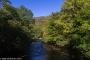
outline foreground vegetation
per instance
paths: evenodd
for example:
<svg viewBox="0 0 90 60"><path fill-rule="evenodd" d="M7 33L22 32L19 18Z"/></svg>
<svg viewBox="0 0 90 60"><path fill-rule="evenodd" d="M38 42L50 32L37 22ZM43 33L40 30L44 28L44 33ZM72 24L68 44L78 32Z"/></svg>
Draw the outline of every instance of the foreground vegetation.
<svg viewBox="0 0 90 60"><path fill-rule="evenodd" d="M31 39L31 34L30 36L32 25L32 21L33 15L31 11L31 10L28 9L23 6L21 6L18 8L13 7L11 3L9 2L11 1L5 0L0 0L0 57L3 56L7 56L5 57L10 56L14 56L12 57L16 56L20 56L23 55L27 45L27 41L28 43Z"/></svg>
<svg viewBox="0 0 90 60"><path fill-rule="evenodd" d="M65 47L67 49L71 59L72 60L72 59L77 60L75 59L80 60L86 58L90 59L90 27L90 1L88 0L65 0L65 1L62 7L60 12L54 13L53 12L50 16L44 17L43 17L37 21L34 19L38 19L36 18L33 19L33 13L28 9L23 6L21 6L18 8L13 7L10 1L6 0L0 0L1 3L0 8L0 55L5 55L4 52L15 52L15 53L12 54L18 54L20 56L25 51L28 41L29 43L32 39L41 38L39 37L43 38L43 42L51 44L57 46ZM17 51L19 52L16 53L16 51ZM11 53L6 53L9 54Z"/></svg>

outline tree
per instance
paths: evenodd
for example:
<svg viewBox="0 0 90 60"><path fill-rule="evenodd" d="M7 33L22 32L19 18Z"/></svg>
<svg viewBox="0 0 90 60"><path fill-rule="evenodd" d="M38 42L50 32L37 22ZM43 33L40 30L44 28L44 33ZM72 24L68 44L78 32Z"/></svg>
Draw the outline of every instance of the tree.
<svg viewBox="0 0 90 60"><path fill-rule="evenodd" d="M4 6L6 4L10 4L12 3L8 0L0 0L0 8Z"/></svg>
<svg viewBox="0 0 90 60"><path fill-rule="evenodd" d="M31 21L33 16L33 13L31 12L32 11L23 6L19 6L21 7L17 8L17 12L19 13L20 18L22 18L22 20L26 20Z"/></svg>
<svg viewBox="0 0 90 60"><path fill-rule="evenodd" d="M89 17L90 13L90 1L88 0L65 0L64 5L62 7L61 11L57 14L58 13L54 14L53 14L49 17L51 17L47 30L48 29L47 33L48 37L47 36L48 41L54 41L55 43L55 44L59 45L64 46L68 45L70 47L68 48L71 54L70 55L71 58L77 60L77 59L81 59L81 56L85 57L90 58L90 52L89 54L90 50L89 50L90 48L89 47L90 43L89 38L90 40L89 34L90 30L89 32L90 28L90 23L89 19L90 21L90 15ZM74 58L72 57L73 55L74 57Z"/></svg>

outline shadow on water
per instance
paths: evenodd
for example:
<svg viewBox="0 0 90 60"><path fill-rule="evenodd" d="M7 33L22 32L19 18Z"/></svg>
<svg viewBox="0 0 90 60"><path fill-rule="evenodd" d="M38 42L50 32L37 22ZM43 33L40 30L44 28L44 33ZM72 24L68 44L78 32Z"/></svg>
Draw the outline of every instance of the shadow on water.
<svg viewBox="0 0 90 60"><path fill-rule="evenodd" d="M55 51L51 51L49 55L49 59L47 60L69 60L68 55L67 57L66 53L59 53Z"/></svg>
<svg viewBox="0 0 90 60"><path fill-rule="evenodd" d="M46 60L70 60L69 57L68 53L63 50L62 48L60 49L58 49L53 46L48 48L50 48L50 50L48 52L48 59ZM62 49L62 50L61 51L61 49Z"/></svg>

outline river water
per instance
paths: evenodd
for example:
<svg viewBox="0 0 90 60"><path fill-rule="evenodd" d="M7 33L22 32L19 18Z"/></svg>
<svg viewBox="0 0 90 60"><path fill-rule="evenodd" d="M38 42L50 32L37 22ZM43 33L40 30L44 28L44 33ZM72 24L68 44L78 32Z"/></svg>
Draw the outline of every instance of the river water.
<svg viewBox="0 0 90 60"><path fill-rule="evenodd" d="M56 51L52 51L54 50L48 51L48 50L45 46L41 41L35 41L37 42L33 42L29 45L28 54L28 59L26 60L68 60L68 59L65 54L66 53L59 53Z"/></svg>

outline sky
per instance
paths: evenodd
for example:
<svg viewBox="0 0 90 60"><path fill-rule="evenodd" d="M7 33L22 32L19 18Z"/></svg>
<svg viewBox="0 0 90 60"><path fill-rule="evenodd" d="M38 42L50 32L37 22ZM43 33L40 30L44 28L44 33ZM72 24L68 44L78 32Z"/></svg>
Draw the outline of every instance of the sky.
<svg viewBox="0 0 90 60"><path fill-rule="evenodd" d="M64 0L9 0L11 1L13 6L15 7L19 7L20 5L24 5L24 6L32 11L35 17L42 16L47 16L51 14L52 12L56 12L60 11L61 7L64 2Z"/></svg>

